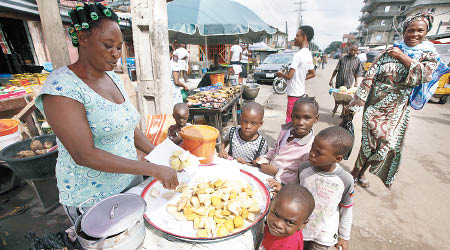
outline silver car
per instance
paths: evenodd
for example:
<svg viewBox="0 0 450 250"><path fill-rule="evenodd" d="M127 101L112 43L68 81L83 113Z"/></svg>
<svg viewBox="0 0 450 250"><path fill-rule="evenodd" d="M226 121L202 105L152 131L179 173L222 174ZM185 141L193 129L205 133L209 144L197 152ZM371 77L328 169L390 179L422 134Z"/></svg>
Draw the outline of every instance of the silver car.
<svg viewBox="0 0 450 250"><path fill-rule="evenodd" d="M276 54L272 54L265 58L262 64L261 64L254 70L253 79L257 81L259 83L268 82L272 83L275 78L275 73L280 70L283 65L289 65L291 64L293 59L294 53L278 53Z"/></svg>

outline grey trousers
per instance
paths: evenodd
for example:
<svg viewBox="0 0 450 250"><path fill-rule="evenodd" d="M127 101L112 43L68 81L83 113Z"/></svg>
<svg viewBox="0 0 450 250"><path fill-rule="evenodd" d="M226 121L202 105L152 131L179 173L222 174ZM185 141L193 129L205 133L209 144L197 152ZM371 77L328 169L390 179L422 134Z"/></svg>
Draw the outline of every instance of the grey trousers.
<svg viewBox="0 0 450 250"><path fill-rule="evenodd" d="M63 205L63 208L68 217L70 222L74 225L76 220L81 214L81 213L78 209L78 207L73 206L69 206ZM123 193L136 186L143 182L143 176L137 175L132 181L121 193ZM83 208L85 211L89 209L91 207L83 207Z"/></svg>

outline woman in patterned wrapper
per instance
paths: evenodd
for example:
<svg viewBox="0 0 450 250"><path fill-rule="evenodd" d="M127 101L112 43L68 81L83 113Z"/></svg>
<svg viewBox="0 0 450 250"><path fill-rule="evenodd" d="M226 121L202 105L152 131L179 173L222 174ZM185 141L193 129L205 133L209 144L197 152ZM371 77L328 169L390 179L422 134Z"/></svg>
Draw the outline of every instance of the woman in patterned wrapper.
<svg viewBox="0 0 450 250"><path fill-rule="evenodd" d="M141 182L143 175L152 176L161 181L165 188L174 189L178 184L176 172L170 168L138 159L138 152L148 154L154 147L137 127L140 116L129 100L122 82L113 71L118 60L121 56L122 36L118 23L118 17L107 7L99 3L86 3L69 12L73 23L69 29L73 45L78 47L79 59L73 64L57 69L50 74L36 101L37 107L43 112L56 135L59 152L56 167L57 184L59 191L59 198L72 224L79 215L76 207L87 200L90 200L82 206L88 207L105 198L125 191Z"/></svg>
<svg viewBox="0 0 450 250"><path fill-rule="evenodd" d="M382 180L386 187L390 188L398 171L405 133L409 119L409 101L411 93L415 87L431 81L434 77L433 72L438 68L439 58L431 42L424 41L425 36L431 28L433 17L430 13L419 13L407 18L403 24L403 41L394 43L394 46L382 52L368 71L356 93L353 102L349 104L350 110L355 110L359 106L364 106L362 129L362 144L354 167L351 173L358 184L365 188L369 187L369 183L363 175L370 165L370 172L376 175Z"/></svg>

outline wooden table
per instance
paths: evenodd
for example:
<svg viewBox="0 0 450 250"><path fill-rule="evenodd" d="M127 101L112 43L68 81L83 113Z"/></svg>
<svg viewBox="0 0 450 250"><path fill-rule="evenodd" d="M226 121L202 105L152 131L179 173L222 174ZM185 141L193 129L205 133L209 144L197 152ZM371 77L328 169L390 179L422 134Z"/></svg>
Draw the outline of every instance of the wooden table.
<svg viewBox="0 0 450 250"><path fill-rule="evenodd" d="M33 136L41 134L40 128L37 123L37 120L33 112L36 109L34 105L34 99L29 95L24 95L26 96L14 97L0 100L0 119L16 118L20 120L26 124L30 134ZM30 107L24 111L23 109L28 106Z"/></svg>
<svg viewBox="0 0 450 250"><path fill-rule="evenodd" d="M230 109L231 109L232 113L233 125L236 126L238 125L237 114L237 105L240 100L242 96L242 90L237 94L225 105L221 108L217 109L211 108L200 108L196 107L190 108L189 109L190 114L197 115L208 115L210 118L210 124L212 119L213 122L213 126L219 130L222 135L223 124L222 117L222 113ZM221 136L219 136L218 141L219 145L221 141Z"/></svg>

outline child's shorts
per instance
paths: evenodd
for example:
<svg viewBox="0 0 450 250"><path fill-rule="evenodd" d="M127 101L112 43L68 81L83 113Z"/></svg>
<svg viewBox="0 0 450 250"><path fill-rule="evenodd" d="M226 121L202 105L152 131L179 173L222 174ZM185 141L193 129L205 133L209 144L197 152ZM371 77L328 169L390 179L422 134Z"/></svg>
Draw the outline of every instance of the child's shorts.
<svg viewBox="0 0 450 250"><path fill-rule="evenodd" d="M313 241L304 241L304 250L327 250L336 249L333 247L325 246L317 243Z"/></svg>

